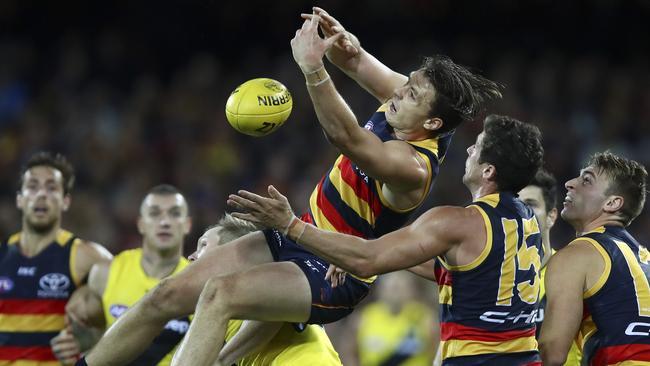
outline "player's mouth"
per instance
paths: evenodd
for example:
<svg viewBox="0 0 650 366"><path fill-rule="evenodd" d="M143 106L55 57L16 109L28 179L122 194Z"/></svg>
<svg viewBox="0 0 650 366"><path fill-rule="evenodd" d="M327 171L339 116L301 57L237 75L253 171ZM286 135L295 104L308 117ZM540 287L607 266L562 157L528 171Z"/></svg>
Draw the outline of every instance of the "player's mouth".
<svg viewBox="0 0 650 366"><path fill-rule="evenodd" d="M393 114L397 112L397 109L394 101L391 101L389 105L389 110L390 108L391 113L393 113Z"/></svg>
<svg viewBox="0 0 650 366"><path fill-rule="evenodd" d="M48 213L49 212L49 208L46 206L37 206L32 209L32 212L36 214L37 215L44 215Z"/></svg>
<svg viewBox="0 0 650 366"><path fill-rule="evenodd" d="M572 203L573 203L573 202L572 198L568 195L567 195L564 200L563 202L563 206L566 206Z"/></svg>
<svg viewBox="0 0 650 366"><path fill-rule="evenodd" d="M174 236L170 233L166 232L161 232L156 234L157 237L162 240L168 240L172 238Z"/></svg>

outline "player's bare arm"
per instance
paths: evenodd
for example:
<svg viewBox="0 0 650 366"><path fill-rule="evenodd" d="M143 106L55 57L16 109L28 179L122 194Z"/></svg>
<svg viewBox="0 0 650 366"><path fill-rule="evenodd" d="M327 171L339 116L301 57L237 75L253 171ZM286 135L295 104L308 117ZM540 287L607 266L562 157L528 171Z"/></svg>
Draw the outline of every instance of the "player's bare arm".
<svg viewBox="0 0 650 366"><path fill-rule="evenodd" d="M343 37L338 39L331 48L327 51L326 55L329 60L382 103L392 96L395 89L405 84L407 80L406 76L391 69L361 47L358 38L343 27L340 22L324 10L318 7L313 7L314 13L320 17L319 26L324 35L328 37L341 33ZM310 19L314 14L302 14L303 18Z"/></svg>
<svg viewBox="0 0 650 366"><path fill-rule="evenodd" d="M543 323L539 341L539 346L544 365L563 365L573 341L578 331L583 315L583 293L589 289L597 282L605 267L604 261L600 255L590 243L583 240L577 240L553 255L548 264L545 280L547 303L545 313L546 317Z"/></svg>
<svg viewBox="0 0 650 366"><path fill-rule="evenodd" d="M324 79L322 84L313 84L308 88L318 119L330 140L341 152L352 160L367 174L387 184L392 192L408 192L412 190L422 190L425 185L429 174L425 163L409 145L401 141L382 142L376 135L359 126L358 122L354 114L338 92L332 83ZM306 75L310 86L309 75L322 66L322 57L325 50L331 46L336 35L323 40L317 33L317 17L313 17L306 21L291 42L293 54L296 61ZM419 198L419 191L414 194Z"/></svg>
<svg viewBox="0 0 650 366"><path fill-rule="evenodd" d="M88 241L82 241L77 247L76 258L74 266L75 266L74 271L78 279L81 280L85 279L89 274L94 264L102 262L108 263L112 260L113 256L106 248L99 244Z"/></svg>
<svg viewBox="0 0 650 366"><path fill-rule="evenodd" d="M460 253L454 248L467 241L469 235L468 224L476 226L477 221L467 219L473 216L480 220L480 214L474 208L438 207L430 210L421 216L411 225L373 240L367 240L334 232L328 232L307 224L295 218L286 198L273 187L269 186L269 198L245 191L239 191L237 195L229 195L228 205L247 211L244 213L232 213L237 217L262 225L282 230L301 244L323 258L353 274L363 277L369 277L374 275L411 267L429 260L440 255L448 255L455 265Z"/></svg>
<svg viewBox="0 0 650 366"><path fill-rule="evenodd" d="M234 364L239 360L260 347L268 343L278 332L284 323L280 322L264 322L249 320L245 320L235 335L225 344L218 356L219 364L224 365L230 365Z"/></svg>
<svg viewBox="0 0 650 366"><path fill-rule="evenodd" d="M435 260L432 259L428 261L412 267L408 269L408 271L417 275L425 279L432 281L436 281L434 273L434 264Z"/></svg>

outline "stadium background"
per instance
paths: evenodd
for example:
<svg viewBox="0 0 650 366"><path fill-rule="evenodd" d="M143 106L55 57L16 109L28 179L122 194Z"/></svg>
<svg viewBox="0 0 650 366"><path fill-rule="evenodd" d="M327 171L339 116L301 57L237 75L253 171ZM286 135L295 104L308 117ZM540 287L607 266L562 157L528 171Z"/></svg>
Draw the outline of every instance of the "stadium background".
<svg viewBox="0 0 650 366"><path fill-rule="evenodd" d="M649 1L484 1L480 2L408 0L402 1L226 1L106 1L100 2L3 0L0 4L0 232L4 237L19 229L20 216L14 205L19 168L33 151L47 149L64 153L76 166L77 180L71 211L65 215L64 226L86 238L105 244L114 253L140 244L135 224L140 200L147 189L161 182L173 183L187 194L195 224L185 249L189 253L201 231L224 213L226 195L240 188L262 192L270 182L288 195L296 211L303 212L312 188L337 155L321 134L300 71L292 59L289 42L301 23L299 14L318 4L328 10L361 40L363 46L391 67L404 73L417 68L422 56L440 52L507 85L504 99L490 106L488 110L536 123L545 135L546 166L562 183L575 175L589 153L607 148L650 165L650 28L645 24L650 13ZM294 95L294 110L286 126L266 138L254 138L238 134L227 125L223 110L230 91L241 82L256 77L272 77L285 83ZM467 204L470 198L461 182L467 148L481 129L480 123L464 124L457 133L428 206L443 204ZM374 111L378 103L333 67L327 66L339 90L362 122ZM630 229L644 243L650 242L650 218L647 208ZM574 233L560 221L553 233L554 247L569 241ZM558 201L563 199L565 190L560 187Z"/></svg>

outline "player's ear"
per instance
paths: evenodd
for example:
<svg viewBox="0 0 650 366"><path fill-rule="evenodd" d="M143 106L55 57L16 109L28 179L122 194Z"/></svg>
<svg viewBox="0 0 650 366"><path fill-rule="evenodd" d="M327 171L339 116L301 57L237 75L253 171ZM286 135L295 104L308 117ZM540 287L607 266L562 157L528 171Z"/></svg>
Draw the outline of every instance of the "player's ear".
<svg viewBox="0 0 650 366"><path fill-rule="evenodd" d="M432 131L439 130L444 124L442 119L438 117L434 117L427 119L424 124L424 128L430 131Z"/></svg>
<svg viewBox="0 0 650 366"><path fill-rule="evenodd" d="M183 230L184 234L186 235L190 233L192 226L192 219L189 215L185 220Z"/></svg>
<svg viewBox="0 0 650 366"><path fill-rule="evenodd" d="M63 199L63 204L62 208L64 212L67 211L70 206L71 202L71 195L66 193Z"/></svg>
<svg viewBox="0 0 650 366"><path fill-rule="evenodd" d="M614 213L622 209L624 205L624 199L622 196L612 195L607 198L603 206L603 210L608 213Z"/></svg>
<svg viewBox="0 0 650 366"><path fill-rule="evenodd" d="M138 216L137 224L138 232L142 235L144 235L145 231L144 228L144 224L143 219L141 215Z"/></svg>
<svg viewBox="0 0 650 366"><path fill-rule="evenodd" d="M497 172L495 166L491 164L485 163L483 168L482 171L482 177L487 180L495 180Z"/></svg>
<svg viewBox="0 0 650 366"><path fill-rule="evenodd" d="M548 212L546 218L547 223L546 221L547 226L549 229L552 228L558 216L558 212L557 208L554 208L549 211Z"/></svg>

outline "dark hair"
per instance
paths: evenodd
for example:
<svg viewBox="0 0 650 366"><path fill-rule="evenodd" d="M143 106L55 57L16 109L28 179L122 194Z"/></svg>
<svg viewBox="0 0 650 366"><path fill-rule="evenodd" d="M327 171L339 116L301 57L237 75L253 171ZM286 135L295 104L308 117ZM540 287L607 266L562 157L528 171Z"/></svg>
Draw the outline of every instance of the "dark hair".
<svg viewBox="0 0 650 366"><path fill-rule="evenodd" d="M169 195L182 194L175 186L168 184L162 184L155 186L148 191L147 195L153 194L160 195Z"/></svg>
<svg viewBox="0 0 650 366"><path fill-rule="evenodd" d="M32 155L24 165L22 168L19 180L19 187L23 186L25 173L33 167L42 166L50 167L57 170L62 174L63 182L63 191L65 195L69 194L72 190L75 182L74 168L65 157L65 156L59 153L54 154L46 151L41 151Z"/></svg>
<svg viewBox="0 0 650 366"><path fill-rule="evenodd" d="M481 109L485 102L489 100L502 97L501 91L504 86L474 73L466 67L454 63L449 57L442 55L437 55L430 57L425 57L421 67L436 90L436 95L430 106L430 117L438 116L443 120L443 126L436 131L441 134L455 128L463 121L472 120Z"/></svg>
<svg viewBox="0 0 650 366"><path fill-rule="evenodd" d="M500 191L518 192L529 184L535 174L542 167L544 151L541 142L541 133L537 127L506 116L490 115L485 118L484 125L484 134L478 163L488 163L496 167L496 182Z"/></svg>
<svg viewBox="0 0 650 366"><path fill-rule="evenodd" d="M602 153L597 153L591 156L588 165L596 168L599 174L604 173L610 178L611 182L606 192L607 195L619 195L623 197L624 203L620 213L623 218L623 224L627 226L639 215L644 206L646 195L646 188L647 172L643 165L633 160L624 158L607 151Z"/></svg>
<svg viewBox="0 0 650 366"><path fill-rule="evenodd" d="M544 169L540 168L535 175L529 185L538 186L541 190L547 211L549 211L556 207L557 201L557 180L551 173Z"/></svg>

